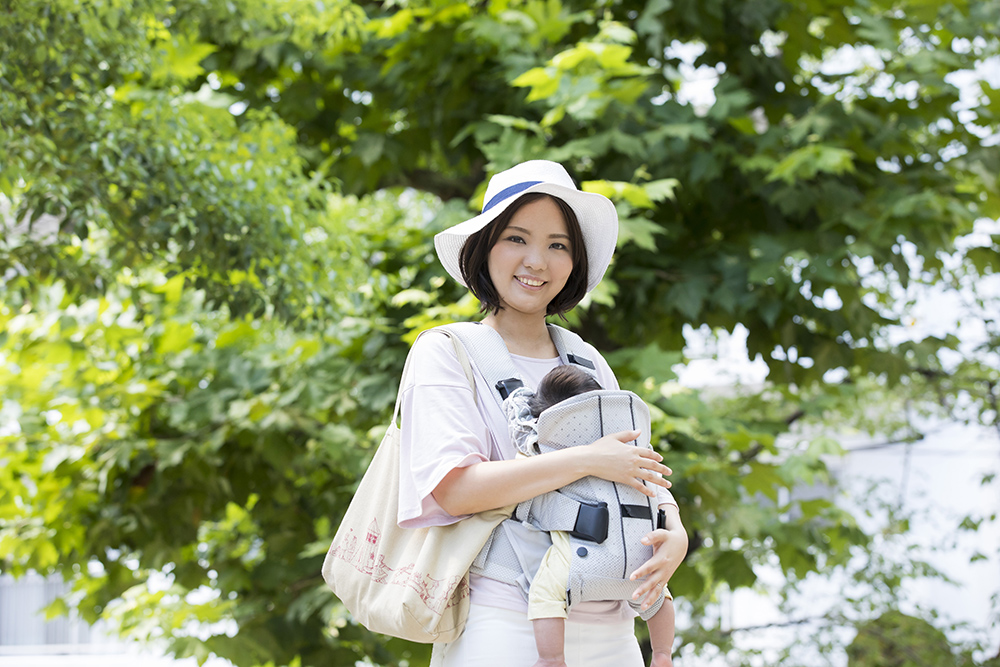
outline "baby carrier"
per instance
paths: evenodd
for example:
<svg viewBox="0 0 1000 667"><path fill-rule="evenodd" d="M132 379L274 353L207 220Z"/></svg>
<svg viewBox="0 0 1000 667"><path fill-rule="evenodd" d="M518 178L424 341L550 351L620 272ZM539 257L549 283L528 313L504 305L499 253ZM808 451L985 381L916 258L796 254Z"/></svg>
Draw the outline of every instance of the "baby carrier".
<svg viewBox="0 0 1000 667"><path fill-rule="evenodd" d="M571 563L567 594L567 606L584 601L626 599L646 620L662 606L663 593L649 609L642 611L630 598L641 582L628 580L629 574L652 557L652 547L641 544L641 538L661 523L655 500L630 486L588 477L518 505L512 517L497 527L471 567L472 573L518 586L526 598L531 578L550 542L544 531L560 530L570 534ZM646 404L633 393L620 390L600 390L573 397L546 410L537 418L538 445L541 452L594 442L605 435L626 430L641 430L640 438L633 445L649 448L650 418ZM522 383L500 335L488 326L476 323L459 323L445 326L462 343L472 361L489 384L502 411L503 400ZM572 363L593 374L597 367L585 356L582 338L560 327L549 325L549 330L563 363Z"/></svg>

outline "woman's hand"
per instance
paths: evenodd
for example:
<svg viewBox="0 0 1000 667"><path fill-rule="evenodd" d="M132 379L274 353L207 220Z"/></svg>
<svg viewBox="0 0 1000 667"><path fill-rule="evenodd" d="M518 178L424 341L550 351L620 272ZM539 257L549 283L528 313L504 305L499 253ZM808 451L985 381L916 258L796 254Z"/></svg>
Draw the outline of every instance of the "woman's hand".
<svg viewBox="0 0 1000 667"><path fill-rule="evenodd" d="M685 557L688 546L688 537L681 523L677 507L673 505L660 505L666 516L666 528L654 530L642 538L642 543L653 547L653 556L630 576L630 580L645 579L632 595L633 600L642 600L642 608L646 609L655 602L663 588L667 586L670 579Z"/></svg>
<svg viewBox="0 0 1000 667"><path fill-rule="evenodd" d="M640 431L624 431L605 436L591 444L579 449L585 453L589 475L610 481L629 485L650 497L656 497L656 490L650 486L651 483L669 489L672 484L661 476L673 474L671 470L661 463L663 456L649 449L625 444L639 438Z"/></svg>

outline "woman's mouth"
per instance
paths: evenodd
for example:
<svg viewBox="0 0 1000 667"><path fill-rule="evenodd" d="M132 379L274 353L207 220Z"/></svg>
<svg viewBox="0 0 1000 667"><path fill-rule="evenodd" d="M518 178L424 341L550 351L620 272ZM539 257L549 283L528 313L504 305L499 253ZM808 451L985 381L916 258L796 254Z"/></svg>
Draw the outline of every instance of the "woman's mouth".
<svg viewBox="0 0 1000 667"><path fill-rule="evenodd" d="M536 288L540 287L545 284L546 281L541 280L533 278L526 276L515 276L516 280L523 285L529 287Z"/></svg>

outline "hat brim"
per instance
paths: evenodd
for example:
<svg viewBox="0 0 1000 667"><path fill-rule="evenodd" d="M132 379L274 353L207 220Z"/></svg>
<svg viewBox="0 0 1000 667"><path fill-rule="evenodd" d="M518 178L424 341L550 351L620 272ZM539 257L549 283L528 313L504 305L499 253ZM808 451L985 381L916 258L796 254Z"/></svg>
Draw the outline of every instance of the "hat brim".
<svg viewBox="0 0 1000 667"><path fill-rule="evenodd" d="M449 275L464 286L468 287L461 274L460 254L469 236L484 229L505 211L508 206L525 194L534 193L545 193L561 199L571 207L576 215L583 239L588 262L587 292L593 290L602 279L609 265L617 243L618 233L618 217L613 203L601 194L586 192L552 183L544 182L529 187L477 216L462 222L435 235L434 242L439 259Z"/></svg>

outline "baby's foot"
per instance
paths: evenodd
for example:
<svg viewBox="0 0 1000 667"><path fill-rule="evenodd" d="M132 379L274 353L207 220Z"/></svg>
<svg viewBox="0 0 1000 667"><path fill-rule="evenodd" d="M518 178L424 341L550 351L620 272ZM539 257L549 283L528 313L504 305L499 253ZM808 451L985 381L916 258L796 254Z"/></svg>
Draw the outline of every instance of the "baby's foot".
<svg viewBox="0 0 1000 667"><path fill-rule="evenodd" d="M670 655L663 653L654 653L651 662L650 667L672 667L672 658Z"/></svg>
<svg viewBox="0 0 1000 667"><path fill-rule="evenodd" d="M539 658L533 667L567 667L564 656L558 656L560 657L548 658Z"/></svg>

